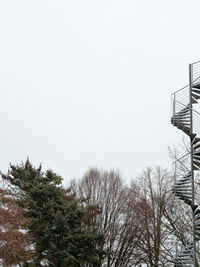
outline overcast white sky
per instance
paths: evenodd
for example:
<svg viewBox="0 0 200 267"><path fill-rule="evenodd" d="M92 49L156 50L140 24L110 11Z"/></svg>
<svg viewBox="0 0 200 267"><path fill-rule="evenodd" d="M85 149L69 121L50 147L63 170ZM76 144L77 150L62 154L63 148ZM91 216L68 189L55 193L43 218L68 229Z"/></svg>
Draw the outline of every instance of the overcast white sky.
<svg viewBox="0 0 200 267"><path fill-rule="evenodd" d="M182 134L170 125L170 94L188 83L188 63L200 60L200 22L199 18L200 2L184 0L84 0L41 0L27 1L5 0L0 2L0 107L0 146L1 170L6 171L10 163L21 163L28 155L35 166L42 162L45 169L50 168L62 176L66 182L72 178L82 176L89 166L96 166L104 168L119 168L127 179L137 176L144 167L158 165L169 167L167 146L178 143L181 139Z"/></svg>

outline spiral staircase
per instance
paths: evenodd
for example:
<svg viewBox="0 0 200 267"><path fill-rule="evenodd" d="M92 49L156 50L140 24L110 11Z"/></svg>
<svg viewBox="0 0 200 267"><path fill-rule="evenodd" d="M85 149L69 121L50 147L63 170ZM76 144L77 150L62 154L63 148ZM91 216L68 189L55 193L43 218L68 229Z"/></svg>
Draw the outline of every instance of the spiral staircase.
<svg viewBox="0 0 200 267"><path fill-rule="evenodd" d="M189 170L185 175L175 179L174 185L172 190L176 197L180 199L187 205L191 206L192 218L192 234L191 243L186 246L176 253L176 257L174 259L174 266L181 267L186 266L190 267L194 266L198 266L198 259L196 251L196 247L197 243L200 239L200 207L196 204L195 199L195 192L194 188L195 182L195 172L200 170L200 113L196 111L193 107L197 104L200 97L200 61L198 61L189 65L189 85L184 87L172 94L171 98L172 110L171 123L176 127L184 132L188 136L190 140L189 165Z"/></svg>

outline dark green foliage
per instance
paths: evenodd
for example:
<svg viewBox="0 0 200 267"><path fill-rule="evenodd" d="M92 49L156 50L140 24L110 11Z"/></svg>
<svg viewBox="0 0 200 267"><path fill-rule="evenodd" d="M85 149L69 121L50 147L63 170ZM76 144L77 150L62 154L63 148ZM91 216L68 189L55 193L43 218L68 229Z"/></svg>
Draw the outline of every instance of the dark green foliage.
<svg viewBox="0 0 200 267"><path fill-rule="evenodd" d="M37 169L32 166L28 159L25 164L13 166L12 164L8 175L4 176L4 179L8 180L14 187L18 202L24 211L24 215L28 220L27 228L29 231L32 238L35 250L35 257L33 260L35 266L40 266L41 261L47 262L47 266L56 266L60 267L71 266L99 266L100 259L103 257L104 253L100 248L103 240L102 236L90 232L86 232L82 227L83 213L80 209L74 195L70 195L69 190L64 190L62 186L61 187L62 178L49 170L43 174L40 167Z"/></svg>

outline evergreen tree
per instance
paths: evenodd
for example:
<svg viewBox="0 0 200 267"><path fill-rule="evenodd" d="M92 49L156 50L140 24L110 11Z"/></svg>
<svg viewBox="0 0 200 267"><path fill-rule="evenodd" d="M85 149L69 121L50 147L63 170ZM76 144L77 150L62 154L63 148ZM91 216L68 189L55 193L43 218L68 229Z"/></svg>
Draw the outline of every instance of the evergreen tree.
<svg viewBox="0 0 200 267"><path fill-rule="evenodd" d="M100 249L103 241L103 237L93 232L88 232L82 229L83 212L79 207L74 195L70 195L69 190L66 190L61 186L62 178L50 170L49 170L44 173L41 170L41 166L36 170L28 160L26 162L15 166L11 164L9 173L7 175L3 175L3 178L10 182L15 192L15 196L18 200L19 205L23 209L24 215L27 219L27 228L32 238L35 254L31 264L28 265L40 266L41 262L50 266L62 267L69 266L67 267L92 266L100 266L100 259L105 253Z"/></svg>

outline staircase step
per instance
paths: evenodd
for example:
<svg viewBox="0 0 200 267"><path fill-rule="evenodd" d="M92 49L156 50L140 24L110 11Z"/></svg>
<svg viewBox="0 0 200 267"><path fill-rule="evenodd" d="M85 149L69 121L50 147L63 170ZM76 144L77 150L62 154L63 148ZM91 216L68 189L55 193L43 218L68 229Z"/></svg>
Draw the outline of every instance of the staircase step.
<svg viewBox="0 0 200 267"><path fill-rule="evenodd" d="M192 88L195 88L200 89L200 82L198 82L194 84L193 83Z"/></svg>
<svg viewBox="0 0 200 267"><path fill-rule="evenodd" d="M192 103L194 104L198 103L198 102L194 96L192 96Z"/></svg>
<svg viewBox="0 0 200 267"><path fill-rule="evenodd" d="M193 155L200 156L200 151L198 150L197 150L193 152Z"/></svg>
<svg viewBox="0 0 200 267"><path fill-rule="evenodd" d="M192 141L195 137L197 135L194 133L190 134L189 134Z"/></svg>
<svg viewBox="0 0 200 267"><path fill-rule="evenodd" d="M200 209L197 209L194 213L195 216L199 214L200 214Z"/></svg>
<svg viewBox="0 0 200 267"><path fill-rule="evenodd" d="M200 164L199 166L194 164L193 165L193 170L200 170Z"/></svg>
<svg viewBox="0 0 200 267"><path fill-rule="evenodd" d="M200 138L196 137L193 141L192 143L193 145L199 142L200 142Z"/></svg>
<svg viewBox="0 0 200 267"><path fill-rule="evenodd" d="M191 206L193 211L194 213L195 211L198 207L198 205L193 205Z"/></svg>
<svg viewBox="0 0 200 267"><path fill-rule="evenodd" d="M200 95L195 93L192 93L192 96L196 99L200 99Z"/></svg>
<svg viewBox="0 0 200 267"><path fill-rule="evenodd" d="M200 94L200 89L193 89L192 87L192 92L197 93L195 94Z"/></svg>

